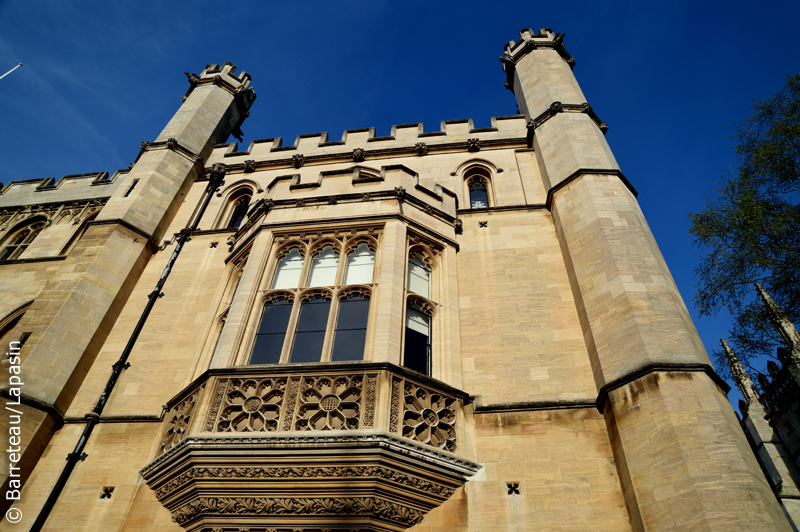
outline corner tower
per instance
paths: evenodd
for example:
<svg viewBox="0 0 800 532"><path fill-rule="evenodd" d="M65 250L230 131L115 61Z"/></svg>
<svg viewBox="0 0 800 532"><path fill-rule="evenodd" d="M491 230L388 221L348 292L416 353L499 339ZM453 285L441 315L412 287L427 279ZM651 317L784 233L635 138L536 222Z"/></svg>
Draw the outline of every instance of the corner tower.
<svg viewBox="0 0 800 532"><path fill-rule="evenodd" d="M29 291L26 298L34 298L18 323L9 333L8 338L27 337L21 356L25 383L21 397L11 396L5 388L2 394L20 403L21 415L27 425L22 436L19 465L26 477L34 468L55 431L61 427L66 413L136 284L192 184L204 177L204 163L216 143L224 142L230 134L238 132L256 96L247 73L235 74L236 65L227 62L221 67L209 64L199 76L190 75L191 86L180 108L154 142L143 142L139 156L125 176L120 173L114 192L66 256L46 257L55 267L40 292ZM25 264L32 271L38 266Z"/></svg>
<svg viewBox="0 0 800 532"><path fill-rule="evenodd" d="M727 386L714 372L686 308L636 200L636 192L620 170L604 137L605 127L586 100L572 72L575 63L564 47L563 36L546 28L537 32L523 28L517 42L509 42L501 59L507 76L506 87L515 94L520 111L528 119L529 143L536 154L576 305L598 392L598 406L604 414L633 530L699 529L708 530L791 530L738 426L738 421L726 398Z"/></svg>

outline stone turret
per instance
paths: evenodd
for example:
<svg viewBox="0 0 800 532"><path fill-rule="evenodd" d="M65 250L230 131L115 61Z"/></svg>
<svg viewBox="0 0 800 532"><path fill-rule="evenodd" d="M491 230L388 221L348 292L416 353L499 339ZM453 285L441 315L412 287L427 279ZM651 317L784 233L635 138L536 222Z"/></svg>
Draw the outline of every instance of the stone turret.
<svg viewBox="0 0 800 532"><path fill-rule="evenodd" d="M234 75L235 65L226 62L221 69L210 64L200 76L190 77L191 87L178 111L153 143L143 142L140 154L130 171L115 188L111 197L63 262L54 262L55 272L22 317L16 329L29 335L22 354L22 372L26 378L20 408L29 426L22 436L20 468L30 473L63 417L147 262L155 250L192 184L204 175L204 162L216 143L225 142L232 132L238 132L255 97L248 74Z"/></svg>
<svg viewBox="0 0 800 532"><path fill-rule="evenodd" d="M605 124L597 118L573 75L574 61L564 47L562 35L545 28L537 33L523 28L518 41L507 43L502 61L507 78L506 85L516 96L518 107L528 121L529 143L536 155L578 311L599 397L598 402L604 413L633 530L683 528L692 523L706 530L790 530L766 480L758 474L746 478L736 471L744 466L757 473L759 467L725 397L727 387L714 371L684 303L636 200L636 191L621 172L604 136ZM711 500L725 500L724 510Z"/></svg>

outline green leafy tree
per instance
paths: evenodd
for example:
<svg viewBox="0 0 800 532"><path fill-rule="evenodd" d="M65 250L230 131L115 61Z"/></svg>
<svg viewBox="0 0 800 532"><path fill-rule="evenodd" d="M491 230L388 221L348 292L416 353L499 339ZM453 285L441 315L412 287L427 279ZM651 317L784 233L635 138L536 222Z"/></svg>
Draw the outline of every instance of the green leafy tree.
<svg viewBox="0 0 800 532"><path fill-rule="evenodd" d="M754 103L754 116L737 125L734 138L738 143L736 150L739 161L737 174L725 176L717 200L708 200L704 211L691 215L690 233L704 254L695 272L698 291L694 303L702 315L712 315L726 308L735 320L728 341L744 363L752 368L749 362L764 355L773 356L779 341L769 320L768 311L755 297L754 282L759 281L789 319L799 325L800 311L800 73L787 78L787 82L774 97ZM715 365L722 375L730 375L720 350L715 355Z"/></svg>

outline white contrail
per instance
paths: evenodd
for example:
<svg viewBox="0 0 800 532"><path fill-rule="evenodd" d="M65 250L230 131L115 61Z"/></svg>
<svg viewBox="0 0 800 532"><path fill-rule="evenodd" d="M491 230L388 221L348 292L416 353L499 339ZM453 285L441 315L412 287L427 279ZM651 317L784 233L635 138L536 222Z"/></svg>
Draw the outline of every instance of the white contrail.
<svg viewBox="0 0 800 532"><path fill-rule="evenodd" d="M4 78L15 70L23 65L24 64L20 63L14 67L10 70L1 76L0 75L0 79Z"/></svg>

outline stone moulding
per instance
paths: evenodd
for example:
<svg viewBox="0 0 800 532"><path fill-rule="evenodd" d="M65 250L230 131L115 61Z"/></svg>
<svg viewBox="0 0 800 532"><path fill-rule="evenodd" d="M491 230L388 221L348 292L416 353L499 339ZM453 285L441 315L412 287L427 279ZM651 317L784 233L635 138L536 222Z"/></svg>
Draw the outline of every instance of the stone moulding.
<svg viewBox="0 0 800 532"><path fill-rule="evenodd" d="M157 457L140 472L178 524L194 532L210 526L267 527L274 525L315 526L357 525L368 531L398 531L417 524L423 515L447 499L481 467L465 458L457 444L464 425L463 405L469 397L455 388L407 369L386 363L357 362L344 363L249 366L209 370L168 403Z"/></svg>
<svg viewBox="0 0 800 532"><path fill-rule="evenodd" d="M296 525L323 524L327 526L358 523L368 530L402 530L418 523L426 513L451 496L480 466L442 451L386 433L339 431L318 436L296 435L269 435L244 437L188 436L140 472L178 524L191 531L203 530L208 525L245 526Z"/></svg>

